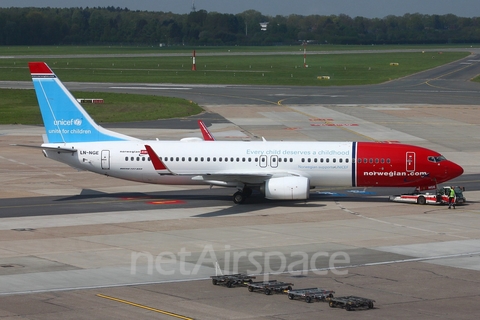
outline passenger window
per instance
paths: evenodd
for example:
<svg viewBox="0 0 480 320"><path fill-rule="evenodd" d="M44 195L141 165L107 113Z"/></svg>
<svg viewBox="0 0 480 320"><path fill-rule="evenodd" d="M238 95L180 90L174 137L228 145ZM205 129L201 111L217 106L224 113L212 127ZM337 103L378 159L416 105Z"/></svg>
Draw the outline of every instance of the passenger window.
<svg viewBox="0 0 480 320"><path fill-rule="evenodd" d="M388 157L386 161L388 163L388 165L391 161Z"/></svg>
<svg viewBox="0 0 480 320"><path fill-rule="evenodd" d="M125 157L125 161L128 161L128 157Z"/></svg>
<svg viewBox="0 0 480 320"><path fill-rule="evenodd" d="M336 158L333 158L333 163L336 163Z"/></svg>

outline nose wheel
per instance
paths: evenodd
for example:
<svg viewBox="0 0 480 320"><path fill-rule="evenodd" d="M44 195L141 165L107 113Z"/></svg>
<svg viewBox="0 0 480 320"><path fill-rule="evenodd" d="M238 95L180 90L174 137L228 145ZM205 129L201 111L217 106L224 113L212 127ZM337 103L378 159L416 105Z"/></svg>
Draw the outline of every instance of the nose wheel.
<svg viewBox="0 0 480 320"><path fill-rule="evenodd" d="M247 198L251 195L253 189L245 187L243 190L235 192L233 196L233 202L236 204L240 204L244 203Z"/></svg>

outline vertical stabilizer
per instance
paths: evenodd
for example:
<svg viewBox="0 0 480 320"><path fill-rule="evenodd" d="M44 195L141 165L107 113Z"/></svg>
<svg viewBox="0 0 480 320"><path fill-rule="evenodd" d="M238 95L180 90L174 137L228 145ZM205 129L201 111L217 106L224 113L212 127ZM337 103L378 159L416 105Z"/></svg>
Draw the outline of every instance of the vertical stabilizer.
<svg viewBox="0 0 480 320"><path fill-rule="evenodd" d="M42 62L30 62L29 66L37 98L40 108L49 143L63 143L104 141L135 140L137 139L124 135L105 129L98 125L94 121L82 107L56 76L46 63Z"/></svg>

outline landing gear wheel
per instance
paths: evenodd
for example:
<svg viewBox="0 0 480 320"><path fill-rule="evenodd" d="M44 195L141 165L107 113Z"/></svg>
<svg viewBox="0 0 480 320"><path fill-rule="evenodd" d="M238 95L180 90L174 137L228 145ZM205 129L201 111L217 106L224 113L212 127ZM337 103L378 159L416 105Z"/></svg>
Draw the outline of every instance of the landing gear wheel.
<svg viewBox="0 0 480 320"><path fill-rule="evenodd" d="M243 192L239 191L237 191L233 196L233 200L235 204L240 204L244 202L246 198L245 194Z"/></svg>

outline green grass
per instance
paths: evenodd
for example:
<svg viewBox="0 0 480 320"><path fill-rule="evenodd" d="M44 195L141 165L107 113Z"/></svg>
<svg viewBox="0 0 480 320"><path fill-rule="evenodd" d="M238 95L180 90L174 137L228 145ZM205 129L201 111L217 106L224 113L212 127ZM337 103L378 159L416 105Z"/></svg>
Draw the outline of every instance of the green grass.
<svg viewBox="0 0 480 320"><path fill-rule="evenodd" d="M421 53L422 49L433 49L439 46L354 46L308 45L309 52L318 51L382 50L416 48L419 52L405 53L397 53L307 54L308 68L303 68L303 46L277 47L207 47L197 48L197 71L191 71L191 59L190 54L193 48L183 47L170 47L166 48L133 46L106 46L102 47L76 46L0 47L0 56L13 58L0 59L0 80L11 81L31 81L28 65L29 61L46 61L62 81L136 83L230 84L309 86L353 85L376 84L442 65L466 56L467 52L431 52ZM83 105L97 122L117 122L136 121L188 116L203 111L198 105L181 99L129 94L96 93L90 97L105 99L104 105ZM0 124L20 123L25 124L42 124L41 118L33 90L0 90ZM72 54L118 54L119 56L108 58L74 58ZM121 54L141 54L164 53L174 54L171 56L158 56L128 57ZM318 76L329 76L331 80L319 80ZM21 55L39 56L37 58L21 58ZM83 92L74 95L80 97L89 97ZM202 55L202 53L221 53L221 55ZM449 48L466 47L450 45ZM392 62L398 63L398 66L390 66Z"/></svg>
<svg viewBox="0 0 480 320"><path fill-rule="evenodd" d="M467 52L419 53L330 54L312 55L307 56L307 68L303 68L303 54L293 55L247 55L197 56L197 71L191 71L191 56L94 58L48 58L44 59L59 77L63 81L98 82L112 82L218 84L290 85L303 86L358 85L380 83L432 68L468 56ZM27 59L0 59L0 80L30 80ZM318 80L317 76L330 76L330 80ZM392 61L400 64L397 66L389 66Z"/></svg>
<svg viewBox="0 0 480 320"><path fill-rule="evenodd" d="M71 92L76 97L82 97L86 98L91 97L104 99L104 104L83 104L83 106L97 123L110 122L127 122L182 117L188 116L200 113L204 110L195 103L183 99L164 97L129 94L103 93L90 94L83 92ZM43 123L37 102L34 90L20 90L0 89L0 124L26 124L30 125Z"/></svg>

